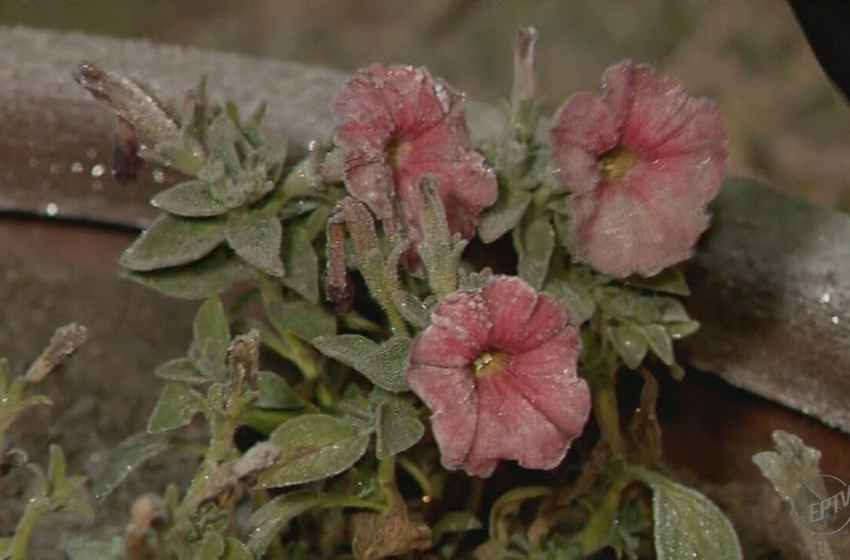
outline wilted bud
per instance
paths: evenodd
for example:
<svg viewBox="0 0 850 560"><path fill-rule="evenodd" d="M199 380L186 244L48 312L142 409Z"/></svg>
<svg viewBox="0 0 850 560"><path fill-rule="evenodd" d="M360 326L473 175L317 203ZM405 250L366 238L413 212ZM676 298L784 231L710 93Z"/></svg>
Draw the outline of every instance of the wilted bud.
<svg viewBox="0 0 850 560"><path fill-rule="evenodd" d="M534 68L535 58L535 48L537 33L533 27L518 29L514 45L514 82L511 97L511 101L514 106L524 101L532 101L536 95L535 72Z"/></svg>

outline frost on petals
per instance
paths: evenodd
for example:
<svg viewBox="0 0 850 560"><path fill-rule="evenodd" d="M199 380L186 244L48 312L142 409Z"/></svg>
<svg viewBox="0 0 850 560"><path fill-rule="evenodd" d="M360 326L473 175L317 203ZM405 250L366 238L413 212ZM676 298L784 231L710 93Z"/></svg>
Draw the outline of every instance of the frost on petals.
<svg viewBox="0 0 850 560"><path fill-rule="evenodd" d="M345 182L349 193L367 204L392 234L402 235L415 250L422 238L418 209L418 185L425 175L436 178L441 199L446 210L450 229L468 239L473 236L476 216L497 199L496 177L484 164L484 157L471 149L464 114L464 99L441 80L435 80L425 68L373 65L351 78L333 101L332 108L339 125L335 140L343 149ZM418 258L410 261L418 269Z"/></svg>
<svg viewBox="0 0 850 560"><path fill-rule="evenodd" d="M554 161L559 169L560 178L570 186L573 217L571 233L576 258L605 273L621 277L636 273L649 276L690 256L699 235L707 228L709 218L704 207L720 189L727 155L725 128L720 114L711 102L691 97L673 78L659 74L650 66L626 61L609 68L604 75L604 95L600 97L585 92L573 96L559 109L550 133Z"/></svg>
<svg viewBox="0 0 850 560"><path fill-rule="evenodd" d="M582 432L590 411L590 397L587 383L577 375L577 362L580 346L578 331L570 322L568 309L556 299L536 292L519 278L496 276L480 290L458 291L443 300L433 314L431 325L414 339L405 373L410 385L432 412L432 429L441 452L443 466L449 469L463 468L470 474L488 477L500 460L517 460L523 468L552 469L563 460L573 439Z"/></svg>

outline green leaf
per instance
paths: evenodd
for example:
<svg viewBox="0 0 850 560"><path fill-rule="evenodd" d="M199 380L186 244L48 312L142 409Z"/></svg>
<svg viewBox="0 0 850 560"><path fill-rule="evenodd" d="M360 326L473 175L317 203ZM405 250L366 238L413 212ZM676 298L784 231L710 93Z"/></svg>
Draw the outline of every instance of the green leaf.
<svg viewBox="0 0 850 560"><path fill-rule="evenodd" d="M666 329L662 325L653 324L643 326L642 329L650 349L668 366L672 365L674 362L673 350L671 341Z"/></svg>
<svg viewBox="0 0 850 560"><path fill-rule="evenodd" d="M64 482L66 474L66 462L64 454L58 445L52 444L49 447L49 457L47 475L47 481L50 487L54 489L58 487Z"/></svg>
<svg viewBox="0 0 850 560"><path fill-rule="evenodd" d="M392 296L393 302L398 311L406 321L418 329L425 329L430 323L430 310L421 300L411 293L403 290L396 290Z"/></svg>
<svg viewBox="0 0 850 560"><path fill-rule="evenodd" d="M555 245L555 233L548 217L539 217L514 229L514 245L518 253L518 275L536 290L541 289L549 268L550 261Z"/></svg>
<svg viewBox="0 0 850 560"><path fill-rule="evenodd" d="M258 558L265 553L273 538L280 533L284 526L296 517L313 508L323 503L325 496L307 491L295 491L276 497L252 513L247 521L248 549Z"/></svg>
<svg viewBox="0 0 850 560"><path fill-rule="evenodd" d="M505 187L500 186L499 198L494 205L484 210L478 219L478 230L479 236L484 243L491 243L517 226L522 219L532 199L531 193L524 191L510 190Z"/></svg>
<svg viewBox="0 0 850 560"><path fill-rule="evenodd" d="M619 319L631 321L641 324L652 324L660 321L661 308L665 299L652 296L647 296L625 289L610 287L600 290L604 298L600 305Z"/></svg>
<svg viewBox="0 0 850 560"><path fill-rule="evenodd" d="M582 324L593 316L596 309L596 304L591 293L578 283L572 283L567 279L557 278L546 283L543 291L557 298L567 305L570 312L571 323L578 326Z"/></svg>
<svg viewBox="0 0 850 560"><path fill-rule="evenodd" d="M226 364L231 337L228 321L222 302L219 297L213 297L206 300L199 309L193 321L193 338L189 355L199 371L210 379L219 380L226 374Z"/></svg>
<svg viewBox="0 0 850 560"><path fill-rule="evenodd" d="M317 255L311 241L303 229L298 227L288 230L283 240L282 249L282 258L286 273L282 281L285 286L293 290L310 303L317 304L319 300L319 263Z"/></svg>
<svg viewBox="0 0 850 560"><path fill-rule="evenodd" d="M624 325L613 326L609 328L609 337L612 344L617 353L629 368L634 369L639 366L646 354L648 347L647 339L640 328L631 324L622 324Z"/></svg>
<svg viewBox="0 0 850 560"><path fill-rule="evenodd" d="M438 542L443 536L449 533L458 533L481 529L483 526L480 520L472 513L465 511L449 511L433 526L434 542Z"/></svg>
<svg viewBox="0 0 850 560"><path fill-rule="evenodd" d="M628 284L641 288L683 296L690 296L690 291L686 281L680 270L676 267L671 267L664 270L654 276L648 278L636 275L623 280Z"/></svg>
<svg viewBox="0 0 850 560"><path fill-rule="evenodd" d="M256 407L284 410L302 409L305 405L305 401L295 393L284 378L277 374L262 370L259 374L258 385L259 395L256 403Z"/></svg>
<svg viewBox="0 0 850 560"><path fill-rule="evenodd" d="M661 298L658 302L659 321L663 323L669 323L686 322L691 321L691 319L681 302L676 299L670 298Z"/></svg>
<svg viewBox="0 0 850 560"><path fill-rule="evenodd" d="M807 446L802 439L795 435L781 430L776 430L771 434L777 451L760 452L754 455L752 459L764 477L770 481L776 491L783 500L793 505L793 501L804 484L808 483L820 475L819 463L821 456L821 452L815 448Z"/></svg>
<svg viewBox="0 0 850 560"><path fill-rule="evenodd" d="M166 380L190 384L201 384L209 381L209 379L203 375L195 365L193 361L187 358L178 358L161 365L155 370L154 374L159 377Z"/></svg>
<svg viewBox="0 0 850 560"><path fill-rule="evenodd" d="M229 209L225 203L214 196L213 189L208 182L197 180L190 180L176 185L156 195L151 201L152 205L172 214L185 217L212 217L226 213Z"/></svg>
<svg viewBox="0 0 850 560"><path fill-rule="evenodd" d="M396 393L409 390L404 372L411 342L410 338L402 337L396 337L379 345L360 335L347 334L343 335L314 338L313 345L325 355L335 359L353 368L365 376L377 386L387 391Z"/></svg>
<svg viewBox="0 0 850 560"><path fill-rule="evenodd" d="M692 334L698 330L700 326L699 321L687 321L681 322L668 323L663 326L672 340L678 340Z"/></svg>
<svg viewBox="0 0 850 560"><path fill-rule="evenodd" d="M124 540L121 536L117 536L108 541L98 541L81 538L72 540L65 546L64 550L70 560L124 560L128 558L125 549Z"/></svg>
<svg viewBox="0 0 850 560"><path fill-rule="evenodd" d="M178 217L168 214L161 216L125 251L120 260L122 266L133 271L148 271L177 266L195 261L207 255L225 240L226 221L218 218L203 219Z"/></svg>
<svg viewBox="0 0 850 560"><path fill-rule="evenodd" d="M225 548L221 560L254 560L254 556L250 551L246 545L233 537L227 537L225 541Z"/></svg>
<svg viewBox="0 0 850 560"><path fill-rule="evenodd" d="M231 248L247 263L274 277L282 277L284 273L284 267L281 256L282 225L276 216L258 212L233 212L228 215L227 228L227 240Z"/></svg>
<svg viewBox="0 0 850 560"><path fill-rule="evenodd" d="M224 540L221 534L213 532L208 532L204 534L200 544L194 552L193 560L219 560L224 552Z"/></svg>
<svg viewBox="0 0 850 560"><path fill-rule="evenodd" d="M407 401L395 396L387 395L378 406L376 418L376 452L379 459L384 459L402 452L416 444L421 438L424 433L424 427L412 405Z"/></svg>
<svg viewBox="0 0 850 560"><path fill-rule="evenodd" d="M223 163L228 175L235 178L242 168L236 148L236 143L241 140L241 134L234 123L225 113L220 114L210 123L207 134L207 143L210 154L214 159Z"/></svg>
<svg viewBox="0 0 850 560"><path fill-rule="evenodd" d="M232 285L249 277L248 271L241 261L225 249L221 248L203 259L184 266L144 273L131 271L126 269L122 271L122 276L171 297L182 299L204 299L221 293Z"/></svg>
<svg viewBox="0 0 850 560"><path fill-rule="evenodd" d="M270 440L280 447L281 455L276 464L260 476L259 483L261 487L281 487L324 479L344 471L351 467L365 453L369 438L368 433L364 433L361 428L344 419L322 414L307 414L285 422L270 435Z"/></svg>
<svg viewBox="0 0 850 560"><path fill-rule="evenodd" d="M307 342L309 342L318 337L336 333L336 318L325 309L303 301L285 302L272 301L267 306L267 313L269 318L278 330L284 332L290 332Z"/></svg>
<svg viewBox="0 0 850 560"><path fill-rule="evenodd" d="M698 492L674 482L657 473L635 466L634 471L637 477L651 488L653 492L654 537L657 560L679 560L685 558L704 558L714 560L734 560L743 558L738 538L729 520L710 500Z"/></svg>
<svg viewBox="0 0 850 560"><path fill-rule="evenodd" d="M145 461L171 448L170 439L166 436L158 434L139 433L124 440L111 453L104 469L94 482L93 487L93 493L96 501L100 503L136 468Z"/></svg>
<svg viewBox="0 0 850 560"><path fill-rule="evenodd" d="M147 424L147 431L151 434L171 430L189 424L194 415L201 410L204 397L183 383L169 382L164 388Z"/></svg>

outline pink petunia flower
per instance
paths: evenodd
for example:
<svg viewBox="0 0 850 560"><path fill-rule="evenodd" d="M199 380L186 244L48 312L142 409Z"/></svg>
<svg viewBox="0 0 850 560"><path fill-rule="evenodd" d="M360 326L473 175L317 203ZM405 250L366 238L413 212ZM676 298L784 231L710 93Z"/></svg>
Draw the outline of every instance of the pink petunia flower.
<svg viewBox="0 0 850 560"><path fill-rule="evenodd" d="M659 74L649 65L624 61L605 70L602 98L586 93L575 94L559 109L550 133L554 161L558 167L560 178L570 186L573 217L571 229L576 258L605 273L620 277L636 273L649 276L690 256L700 234L707 228L709 219L704 207L719 191L727 157L725 126L717 109L710 101L692 98L674 79Z"/></svg>
<svg viewBox="0 0 850 560"><path fill-rule="evenodd" d="M343 148L345 181L349 193L367 204L392 234L399 234L409 241L412 249L410 263L417 272L422 272L415 251L422 238L419 216L419 182L428 174L436 179L451 231L458 232L466 239L473 237L476 215L497 200L497 185L494 173L484 166L484 157L471 149L464 114L464 99L441 80L436 80L423 68L372 65L349 80L332 103L333 112L340 125L336 133L336 142Z"/></svg>
<svg viewBox="0 0 850 560"><path fill-rule="evenodd" d="M449 469L464 468L469 474L488 477L500 460L516 460L525 468L552 469L563 460L573 439L582 432L590 411L590 397L587 383L577 375L577 360L580 348L578 330L571 325L568 310L559 301L545 294L539 294L518 277L495 276L482 289L455 292L442 301L432 315L432 324L415 338L409 355L406 374L411 387L432 411L432 430L441 451L443 466Z"/></svg>

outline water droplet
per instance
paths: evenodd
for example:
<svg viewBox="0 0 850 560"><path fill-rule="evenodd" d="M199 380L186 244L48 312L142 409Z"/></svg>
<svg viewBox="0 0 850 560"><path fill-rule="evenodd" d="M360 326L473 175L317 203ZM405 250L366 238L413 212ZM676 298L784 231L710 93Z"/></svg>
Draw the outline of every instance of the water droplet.
<svg viewBox="0 0 850 560"><path fill-rule="evenodd" d="M838 316L832 316L831 319L832 324L837 325L839 324L840 320Z"/></svg>
<svg viewBox="0 0 850 560"><path fill-rule="evenodd" d="M56 203L50 202L45 207L45 211L44 209L45 214L49 217L53 217L57 215L58 213L58 207Z"/></svg>
<svg viewBox="0 0 850 560"><path fill-rule="evenodd" d="M97 149L93 147L91 147L87 149L86 153L86 157L89 159L93 159L97 157Z"/></svg>
<svg viewBox="0 0 850 560"><path fill-rule="evenodd" d="M822 294L820 298L820 302L825 304L829 303L831 299L831 294L828 292L826 292Z"/></svg>
<svg viewBox="0 0 850 560"><path fill-rule="evenodd" d="M73 162L70 168L72 173L76 174L81 173L84 169L84 165L80 162Z"/></svg>
<svg viewBox="0 0 850 560"><path fill-rule="evenodd" d="M164 172L161 168L157 167L152 171L152 175L154 182L158 184L162 184L165 180L165 176Z"/></svg>
<svg viewBox="0 0 850 560"><path fill-rule="evenodd" d="M97 164L92 167L91 172L91 176L95 178L100 178L98 177L104 176L103 175L105 171L105 166L102 164Z"/></svg>
<svg viewBox="0 0 850 560"><path fill-rule="evenodd" d="M57 175L59 174L61 170L61 166L58 164L56 164L55 163L50 165L49 169L49 173L53 175Z"/></svg>

